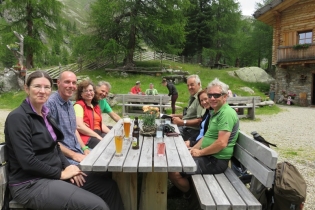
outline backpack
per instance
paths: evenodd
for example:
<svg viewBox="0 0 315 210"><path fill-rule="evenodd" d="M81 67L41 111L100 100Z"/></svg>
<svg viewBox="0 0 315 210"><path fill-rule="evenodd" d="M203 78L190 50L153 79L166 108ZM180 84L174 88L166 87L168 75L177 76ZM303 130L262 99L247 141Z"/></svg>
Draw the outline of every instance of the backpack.
<svg viewBox="0 0 315 210"><path fill-rule="evenodd" d="M274 203L273 210L299 210L303 209L304 204L306 197L306 187L307 189L306 183L303 177L296 168L295 166L287 162L282 162L277 164L276 172L275 177L275 182L273 188Z"/></svg>

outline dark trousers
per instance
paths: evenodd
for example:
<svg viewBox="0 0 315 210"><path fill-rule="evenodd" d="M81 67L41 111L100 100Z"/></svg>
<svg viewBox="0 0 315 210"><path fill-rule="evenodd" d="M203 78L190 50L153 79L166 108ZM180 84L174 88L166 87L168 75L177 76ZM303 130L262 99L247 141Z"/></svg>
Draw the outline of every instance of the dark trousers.
<svg viewBox="0 0 315 210"><path fill-rule="evenodd" d="M18 202L25 205L28 208L40 210L59 210L63 209L72 210L104 210L115 209L122 210L124 209L122 201L116 182L108 178L106 173L85 172L89 176L85 177L86 182L83 187L80 188L66 181L47 179L40 179L32 181L28 183L16 186L10 186L10 191L14 199Z"/></svg>
<svg viewBox="0 0 315 210"><path fill-rule="evenodd" d="M92 149L101 141L95 137L90 137L90 139L88 141L87 146ZM101 136L103 137L107 134L105 133L103 133L99 130L94 130L94 132L95 132Z"/></svg>
<svg viewBox="0 0 315 210"><path fill-rule="evenodd" d="M171 102L172 114L175 114L176 109L175 104L178 97L178 95L172 95L171 98Z"/></svg>

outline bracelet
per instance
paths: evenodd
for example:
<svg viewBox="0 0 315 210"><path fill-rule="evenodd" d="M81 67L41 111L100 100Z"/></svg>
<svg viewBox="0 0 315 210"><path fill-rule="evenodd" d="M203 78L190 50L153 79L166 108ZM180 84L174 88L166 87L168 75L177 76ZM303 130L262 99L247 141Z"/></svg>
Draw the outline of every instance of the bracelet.
<svg viewBox="0 0 315 210"><path fill-rule="evenodd" d="M82 147L82 149L84 152L87 148L88 149L90 148L88 146L86 146Z"/></svg>

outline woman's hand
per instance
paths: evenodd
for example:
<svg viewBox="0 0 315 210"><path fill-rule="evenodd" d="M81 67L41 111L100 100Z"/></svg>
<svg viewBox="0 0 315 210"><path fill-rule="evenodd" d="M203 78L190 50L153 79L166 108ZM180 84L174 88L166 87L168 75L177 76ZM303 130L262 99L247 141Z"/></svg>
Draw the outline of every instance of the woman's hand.
<svg viewBox="0 0 315 210"><path fill-rule="evenodd" d="M79 169L76 165L70 165L64 169L61 173L61 175L60 179L62 180L66 180L71 179L76 176L81 175L79 176L86 176L86 174ZM81 179L77 181L83 180ZM83 177L81 178L85 179ZM71 183L73 181L72 179Z"/></svg>
<svg viewBox="0 0 315 210"><path fill-rule="evenodd" d="M202 150L198 149L191 149L190 152L193 157L197 157L204 156L202 154Z"/></svg>
<svg viewBox="0 0 315 210"><path fill-rule="evenodd" d="M88 176L86 174L82 172L84 174L77 175L70 179L70 180L72 184L76 184L78 187L82 187L84 185L85 181L84 176Z"/></svg>

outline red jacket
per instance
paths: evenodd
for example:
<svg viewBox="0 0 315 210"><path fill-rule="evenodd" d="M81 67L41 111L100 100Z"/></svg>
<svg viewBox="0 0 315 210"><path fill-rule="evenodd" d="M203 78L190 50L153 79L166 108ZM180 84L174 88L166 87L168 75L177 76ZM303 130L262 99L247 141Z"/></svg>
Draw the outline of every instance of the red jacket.
<svg viewBox="0 0 315 210"><path fill-rule="evenodd" d="M93 109L89 106L87 106L85 102L82 100L80 100L75 103L76 104L78 104L82 106L83 110L83 122L92 130L94 130L94 118ZM101 121L101 129L102 127L102 118L101 111L99 105L95 105L97 106L94 106L94 110L96 113L96 114L100 115ZM79 132L79 133L84 144L87 144L88 140L89 140L90 136L88 136Z"/></svg>
<svg viewBox="0 0 315 210"><path fill-rule="evenodd" d="M130 92L133 94L137 94L141 93L141 88L136 86L132 87Z"/></svg>

